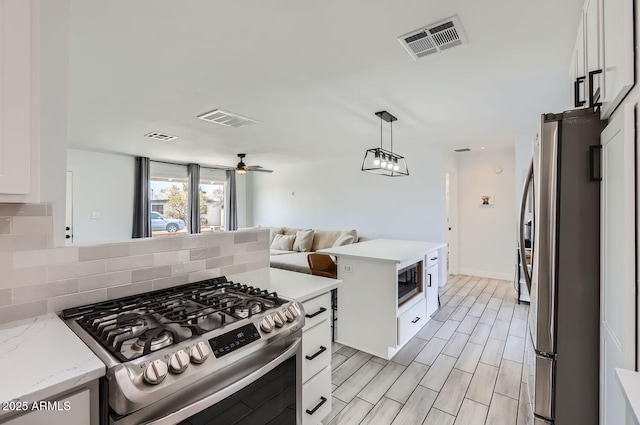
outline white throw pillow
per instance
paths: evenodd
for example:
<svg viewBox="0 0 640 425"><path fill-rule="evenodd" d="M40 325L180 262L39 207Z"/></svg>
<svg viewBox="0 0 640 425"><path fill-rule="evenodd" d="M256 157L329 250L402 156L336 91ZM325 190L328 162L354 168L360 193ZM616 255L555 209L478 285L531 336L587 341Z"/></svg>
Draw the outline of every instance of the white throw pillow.
<svg viewBox="0 0 640 425"><path fill-rule="evenodd" d="M351 234L346 232L340 236L335 242L332 247L335 247L352 244L355 241L355 237Z"/></svg>
<svg viewBox="0 0 640 425"><path fill-rule="evenodd" d="M271 249L274 249L288 251L293 251L293 246L295 239L295 235L287 235L275 234L273 241L271 245Z"/></svg>
<svg viewBox="0 0 640 425"><path fill-rule="evenodd" d="M293 251L307 252L311 251L314 235L314 231L310 229L311 230L307 230L297 231L295 237L295 241L293 245Z"/></svg>

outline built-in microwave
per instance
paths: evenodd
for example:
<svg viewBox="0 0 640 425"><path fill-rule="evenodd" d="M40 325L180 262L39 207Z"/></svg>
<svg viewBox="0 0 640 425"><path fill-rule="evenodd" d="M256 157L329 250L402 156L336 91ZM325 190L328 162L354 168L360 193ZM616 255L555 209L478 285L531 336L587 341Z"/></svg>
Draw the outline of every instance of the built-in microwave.
<svg viewBox="0 0 640 425"><path fill-rule="evenodd" d="M398 285L398 305L402 304L411 298L419 294L423 294L423 265L422 260L413 264L399 270L397 279Z"/></svg>

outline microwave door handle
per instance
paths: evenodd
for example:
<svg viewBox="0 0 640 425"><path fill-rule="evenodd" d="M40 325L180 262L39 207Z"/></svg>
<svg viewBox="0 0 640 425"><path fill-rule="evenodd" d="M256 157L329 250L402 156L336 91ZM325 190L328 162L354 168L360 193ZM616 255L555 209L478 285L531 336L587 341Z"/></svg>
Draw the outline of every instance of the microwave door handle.
<svg viewBox="0 0 640 425"><path fill-rule="evenodd" d="M524 218L525 214L528 190L532 180L533 174L533 161L532 161L526 176L522 193L519 222L519 228L518 230L520 258L521 262L526 284L529 292L531 291L531 276L530 276L526 261L524 237L524 225L525 227Z"/></svg>

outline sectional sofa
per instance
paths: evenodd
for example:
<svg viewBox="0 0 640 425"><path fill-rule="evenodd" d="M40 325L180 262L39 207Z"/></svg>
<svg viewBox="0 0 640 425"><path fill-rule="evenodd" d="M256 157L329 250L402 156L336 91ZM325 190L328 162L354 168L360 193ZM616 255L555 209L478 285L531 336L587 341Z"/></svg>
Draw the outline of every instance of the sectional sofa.
<svg viewBox="0 0 640 425"><path fill-rule="evenodd" d="M356 230L327 230L258 226L261 228L268 228L270 231L270 263L271 267L310 274L307 258L308 254L322 249L354 243L359 241Z"/></svg>

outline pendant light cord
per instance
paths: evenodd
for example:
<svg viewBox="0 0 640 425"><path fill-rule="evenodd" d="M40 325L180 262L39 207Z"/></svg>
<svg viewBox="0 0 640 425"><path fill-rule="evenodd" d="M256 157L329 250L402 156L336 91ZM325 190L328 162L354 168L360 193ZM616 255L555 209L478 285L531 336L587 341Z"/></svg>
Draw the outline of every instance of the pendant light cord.
<svg viewBox="0 0 640 425"><path fill-rule="evenodd" d="M381 127L381 133L380 144L380 148L382 151L383 134L383 126L382 121L383 123L382 117L381 115L380 119Z"/></svg>
<svg viewBox="0 0 640 425"><path fill-rule="evenodd" d="M390 141L391 148L391 152L393 155L393 122L392 120L390 124L391 132L391 143Z"/></svg>

